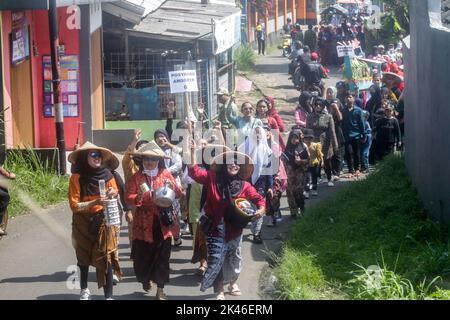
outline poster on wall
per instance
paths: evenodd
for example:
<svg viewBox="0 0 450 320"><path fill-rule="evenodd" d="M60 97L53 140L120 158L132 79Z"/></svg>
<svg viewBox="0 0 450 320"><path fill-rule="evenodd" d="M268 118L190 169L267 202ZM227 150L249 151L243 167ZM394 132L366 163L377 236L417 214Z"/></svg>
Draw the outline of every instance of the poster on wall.
<svg viewBox="0 0 450 320"><path fill-rule="evenodd" d="M60 75L61 79L60 86L60 96L63 107L63 113L64 117L79 117L79 89L78 91L79 83L79 64L77 55L60 56ZM43 61L44 105L43 109L44 117L54 117L53 97L52 76L51 56L44 56Z"/></svg>
<svg viewBox="0 0 450 320"><path fill-rule="evenodd" d="M21 11L12 13L12 20L11 43L11 60L13 67L19 64L25 60L30 56L29 39L29 35L26 16L24 11Z"/></svg>

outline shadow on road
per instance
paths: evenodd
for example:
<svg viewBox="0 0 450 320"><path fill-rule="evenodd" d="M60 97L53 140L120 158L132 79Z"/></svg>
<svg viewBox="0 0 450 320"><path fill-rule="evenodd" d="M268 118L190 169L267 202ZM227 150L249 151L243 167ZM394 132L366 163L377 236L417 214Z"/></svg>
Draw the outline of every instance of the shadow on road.
<svg viewBox="0 0 450 320"><path fill-rule="evenodd" d="M6 278L1 280L0 283L27 283L48 282L65 282L68 278L69 274L65 272L54 272L56 273L46 275L42 275L30 277L24 277Z"/></svg>

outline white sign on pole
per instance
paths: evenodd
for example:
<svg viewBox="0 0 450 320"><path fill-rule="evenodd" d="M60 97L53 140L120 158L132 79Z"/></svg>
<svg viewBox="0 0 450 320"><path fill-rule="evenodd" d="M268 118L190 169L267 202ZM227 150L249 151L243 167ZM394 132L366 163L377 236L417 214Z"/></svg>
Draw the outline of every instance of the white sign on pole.
<svg viewBox="0 0 450 320"><path fill-rule="evenodd" d="M214 54L218 54L223 52L232 47L236 43L240 41L241 31L241 16L240 12L229 16L221 20L214 19L213 24L213 28Z"/></svg>
<svg viewBox="0 0 450 320"><path fill-rule="evenodd" d="M183 70L179 71L175 71L169 72L170 89L171 93L197 92L198 92L197 78L196 74L196 70Z"/></svg>
<svg viewBox="0 0 450 320"><path fill-rule="evenodd" d="M354 50L352 46L339 46L335 47L337 48L338 57L346 57L344 56L354 57L355 55L355 54Z"/></svg>

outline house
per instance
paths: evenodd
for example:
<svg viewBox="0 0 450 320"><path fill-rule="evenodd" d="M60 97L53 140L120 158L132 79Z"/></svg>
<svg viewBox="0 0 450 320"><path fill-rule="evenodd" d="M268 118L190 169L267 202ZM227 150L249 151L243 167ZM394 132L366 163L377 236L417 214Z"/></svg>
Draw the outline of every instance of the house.
<svg viewBox="0 0 450 320"><path fill-rule="evenodd" d="M27 146L34 148L52 148L56 146L56 134L53 108L49 25L48 20L48 1L2 0L0 4L0 33L1 89L0 98L5 111L0 135L6 148L19 148ZM59 33L60 76L62 92L61 96L64 106L64 124L66 149L71 150L75 145L80 127L81 140L91 140L93 129L104 127L104 101L102 49L102 20L101 3L107 0L57 0L57 14Z"/></svg>
<svg viewBox="0 0 450 320"><path fill-rule="evenodd" d="M115 114L125 105L130 114L130 120L158 120L164 117L163 107L171 98L177 101L177 118L184 119L184 94L171 94L169 83L169 71L185 69L195 69L197 74L198 92L189 94L188 98L192 106L202 103L209 107L209 115L214 116L217 112L217 100L214 94L219 87L227 87L231 92L234 88L234 70L232 58L233 46L240 42L241 26L241 10L228 0L221 0L214 3L207 1L164 1L157 9L150 10L144 7L145 1L122 1L103 5L103 13L105 46L105 70L106 114ZM143 10L145 14L138 23L136 18ZM128 13L124 12L125 7Z"/></svg>

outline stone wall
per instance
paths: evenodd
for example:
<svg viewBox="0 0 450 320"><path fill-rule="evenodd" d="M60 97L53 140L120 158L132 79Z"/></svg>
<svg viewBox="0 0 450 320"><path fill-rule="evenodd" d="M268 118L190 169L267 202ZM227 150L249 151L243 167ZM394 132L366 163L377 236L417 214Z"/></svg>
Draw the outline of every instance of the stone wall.
<svg viewBox="0 0 450 320"><path fill-rule="evenodd" d="M405 68L406 72L405 85L405 140L406 144L405 153L408 170L429 215L436 221L450 223L450 29L443 26L441 20L441 0L410 0L410 15L411 35L404 42Z"/></svg>

